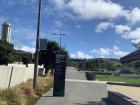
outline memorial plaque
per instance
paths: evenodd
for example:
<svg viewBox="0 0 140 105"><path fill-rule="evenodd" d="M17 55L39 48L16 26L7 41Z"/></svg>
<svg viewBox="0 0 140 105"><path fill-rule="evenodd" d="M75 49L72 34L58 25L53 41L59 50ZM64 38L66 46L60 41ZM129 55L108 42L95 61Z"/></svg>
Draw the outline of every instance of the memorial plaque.
<svg viewBox="0 0 140 105"><path fill-rule="evenodd" d="M53 92L53 96L64 96L65 92L65 79L66 65L66 56L64 55L58 54L60 55L56 55L55 69L54 72L54 85Z"/></svg>

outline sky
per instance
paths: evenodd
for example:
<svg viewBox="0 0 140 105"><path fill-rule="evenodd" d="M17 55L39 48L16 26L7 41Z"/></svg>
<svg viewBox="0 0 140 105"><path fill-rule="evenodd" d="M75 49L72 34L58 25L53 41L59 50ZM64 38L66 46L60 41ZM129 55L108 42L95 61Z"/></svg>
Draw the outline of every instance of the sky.
<svg viewBox="0 0 140 105"><path fill-rule="evenodd" d="M65 49L69 51L70 57L75 58L79 58L83 59L85 58L89 59L94 58L119 58L124 56L136 50L133 44L139 44L140 42L140 0L42 0L41 23L41 28L40 37L45 38L59 42L59 36L53 36L52 34L61 32L67 35L62 37L62 45ZM37 24L38 0L0 0L0 29L3 22L7 21L11 24L12 28L12 42L15 46L16 49L20 49L25 51L34 52L35 50L35 44Z"/></svg>

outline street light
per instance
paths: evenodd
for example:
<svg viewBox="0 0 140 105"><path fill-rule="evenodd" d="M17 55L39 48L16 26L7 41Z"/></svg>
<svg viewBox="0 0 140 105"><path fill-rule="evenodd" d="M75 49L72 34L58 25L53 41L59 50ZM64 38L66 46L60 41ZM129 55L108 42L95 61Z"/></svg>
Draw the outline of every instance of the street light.
<svg viewBox="0 0 140 105"><path fill-rule="evenodd" d="M62 41L62 36L65 36L67 34L63 34L60 30L60 33L56 34L51 34L54 35L59 35L60 39L59 38L60 43L59 41L60 44L60 48L61 46L61 41L62 43L61 39Z"/></svg>
<svg viewBox="0 0 140 105"><path fill-rule="evenodd" d="M37 30L36 43L36 47L35 58L34 71L33 84L33 89L35 92L36 89L37 77L37 73L38 69L37 71L38 67L39 53L39 42L40 30L40 26L41 14L41 10L42 0L39 0L39 4L38 13L38 19Z"/></svg>

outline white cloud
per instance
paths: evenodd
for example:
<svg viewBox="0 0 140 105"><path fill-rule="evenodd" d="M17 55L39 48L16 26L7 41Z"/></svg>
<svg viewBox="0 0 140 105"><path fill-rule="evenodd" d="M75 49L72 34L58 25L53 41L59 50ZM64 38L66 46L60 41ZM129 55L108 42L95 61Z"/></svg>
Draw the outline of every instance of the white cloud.
<svg viewBox="0 0 140 105"><path fill-rule="evenodd" d="M115 3L110 0L53 0L55 1L50 1L52 2L56 5L54 6L58 8L56 9L65 10L62 12L69 10L70 10L77 16L82 19L88 20L97 19L111 19L119 17L127 17L125 16L129 13L128 12L127 10L124 10L123 6L122 6L119 4Z"/></svg>
<svg viewBox="0 0 140 105"><path fill-rule="evenodd" d="M132 40L133 45L134 44L138 44L140 41L140 39L136 39L138 40Z"/></svg>
<svg viewBox="0 0 140 105"><path fill-rule="evenodd" d="M127 25L123 25L119 24L121 25L116 25L110 22L103 22L99 23L96 27L96 30L94 31L98 32L102 32L105 31L110 28L114 29L116 33L123 35L124 34L129 34L127 33L131 31L131 27Z"/></svg>
<svg viewBox="0 0 140 105"><path fill-rule="evenodd" d="M80 51L75 52L77 53L72 53L71 52L70 57L73 58L86 59L84 58L89 59L95 58L93 56L93 55L97 55L98 57L102 57L103 58L108 57L119 58L124 56L130 53L128 52L120 50L122 49L115 45L111 48L105 48L93 49L90 53L92 54L87 54L87 53Z"/></svg>
<svg viewBox="0 0 140 105"><path fill-rule="evenodd" d="M126 13L126 12L121 5L114 3L109 0L71 0L68 4L70 8L74 11L74 13L81 17L83 19L88 19L86 20L95 19L107 19L114 18L125 15Z"/></svg>
<svg viewBox="0 0 140 105"><path fill-rule="evenodd" d="M140 27L137 27L136 29L129 32L128 34L124 35L122 36L127 39L131 39L133 44L137 47L140 46Z"/></svg>
<svg viewBox="0 0 140 105"><path fill-rule="evenodd" d="M35 47L31 47L26 45L23 45L19 44L21 45L17 45L13 46L15 47L15 49L24 51L34 53L35 51Z"/></svg>
<svg viewBox="0 0 140 105"><path fill-rule="evenodd" d="M86 52L78 51L75 53L70 54L71 59L72 58L85 59L90 59L94 57L90 55L85 53Z"/></svg>
<svg viewBox="0 0 140 105"><path fill-rule="evenodd" d="M132 30L132 26L119 24L120 25L114 25L113 23L107 22L103 22L101 23L96 26L96 30L94 31L98 32L102 32L110 28L114 29L117 34L121 35L122 38L126 39L130 39L135 46L137 46L138 43L139 44L140 44L140 27L136 27L138 28ZM140 46L140 45L139 45L138 46Z"/></svg>
<svg viewBox="0 0 140 105"><path fill-rule="evenodd" d="M106 48L101 48L99 49L94 49L90 52L92 53L96 53L102 56L107 55L111 54L110 53L110 49Z"/></svg>
<svg viewBox="0 0 140 105"><path fill-rule="evenodd" d="M119 58L124 56L128 54L128 52L120 50L122 49L118 47L119 46L114 45L113 48L104 48L94 49L90 52L93 54L99 55L101 57L112 57Z"/></svg>
<svg viewBox="0 0 140 105"><path fill-rule="evenodd" d="M140 21L140 8L136 7L133 7L133 9L126 9L121 5L118 3L116 3L111 0L55 0L53 1L49 0L55 4L55 5L56 10L63 10L63 15L68 13L70 16L71 17L77 17L84 20L101 19L112 19L120 17L122 17L130 22L135 23Z"/></svg>
<svg viewBox="0 0 140 105"><path fill-rule="evenodd" d="M127 18L128 20L134 23L140 21L140 9L136 7L128 14Z"/></svg>
<svg viewBox="0 0 140 105"><path fill-rule="evenodd" d="M28 52L34 53L35 52L35 45L32 45L32 44L36 42L34 41L32 41L31 44L31 46L26 45L22 44L20 40L17 39L13 40L12 44L13 42L14 45L14 49L21 50ZM34 46L34 47L30 47L33 46Z"/></svg>
<svg viewBox="0 0 140 105"><path fill-rule="evenodd" d="M126 34L131 31L131 27L126 25L116 25L115 27L114 25L115 31L116 33L121 34Z"/></svg>
<svg viewBox="0 0 140 105"><path fill-rule="evenodd" d="M57 20L54 21L55 27L61 27L63 23L61 21Z"/></svg>
<svg viewBox="0 0 140 105"><path fill-rule="evenodd" d="M107 19L107 21L113 20L110 22L103 22L97 25L96 28L96 32L102 32L110 28L115 30L116 33L121 35L122 38L128 39L132 40L133 44L135 41L135 45L136 43L140 43L140 27L137 27L135 30L133 26L134 25L138 22L140 22L140 8L136 7L134 7L131 9L126 9L121 5L118 3L116 3L111 0L54 0L55 4L57 8L58 9L63 10L62 12L63 14L68 13L69 13L69 15L73 16L79 19L87 20L91 20L95 19L96 20ZM115 18L122 17L119 19L126 19L126 23L120 24L116 24L112 22L116 22ZM75 27L79 28L80 26L78 25ZM134 24L128 24L130 23L136 23ZM99 49L102 50L104 49ZM108 52L103 52L106 53ZM105 50L107 50L106 48Z"/></svg>
<svg viewBox="0 0 140 105"><path fill-rule="evenodd" d="M113 54L114 55L118 57L122 57L128 54L129 54L129 53L125 51L117 50L118 51L114 51Z"/></svg>
<svg viewBox="0 0 140 105"><path fill-rule="evenodd" d="M33 47L25 46L25 45L21 47L21 50L28 52L34 53L35 52L35 48Z"/></svg>
<svg viewBox="0 0 140 105"><path fill-rule="evenodd" d="M128 28L126 27L127 30L123 31L125 30L119 31L121 32L118 31L119 34L125 39L130 39L134 45L136 45L140 43L140 27L138 27L134 30L130 30L128 26Z"/></svg>
<svg viewBox="0 0 140 105"><path fill-rule="evenodd" d="M140 44L140 27L135 27L137 28L132 30L131 26L125 25L116 25L115 27L114 25L115 32L121 35L122 38L126 39L130 39L135 46L140 46L140 45L136 45L139 44Z"/></svg>
<svg viewBox="0 0 140 105"><path fill-rule="evenodd" d="M114 45L113 48L113 50L117 51L115 50L120 50L120 48L118 46Z"/></svg>
<svg viewBox="0 0 140 105"><path fill-rule="evenodd" d="M64 8L65 4L65 0L54 0L55 5L60 9Z"/></svg>
<svg viewBox="0 0 140 105"><path fill-rule="evenodd" d="M136 39L138 40L132 40L132 44L137 48L140 49L140 39Z"/></svg>
<svg viewBox="0 0 140 105"><path fill-rule="evenodd" d="M96 32L102 32L108 29L109 28L113 27L113 23L109 22L103 22L99 24L96 26Z"/></svg>
<svg viewBox="0 0 140 105"><path fill-rule="evenodd" d="M126 38L133 39L140 39L140 27L139 27L134 30L128 33L128 35L126 35Z"/></svg>

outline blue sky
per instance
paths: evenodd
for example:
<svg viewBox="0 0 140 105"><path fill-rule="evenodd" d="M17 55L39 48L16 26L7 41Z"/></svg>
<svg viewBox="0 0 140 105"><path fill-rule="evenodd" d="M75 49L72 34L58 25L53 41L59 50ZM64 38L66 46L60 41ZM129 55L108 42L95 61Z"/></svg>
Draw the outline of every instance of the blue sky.
<svg viewBox="0 0 140 105"><path fill-rule="evenodd" d="M42 0L43 2L42 10L41 27L41 38L46 38L52 40L59 41L59 37L51 35L54 33L58 33L61 31L67 35L62 38L62 44L69 52L71 57L76 58L96 58L100 57L119 58L137 49L132 45L132 41L135 44L139 44L140 40L140 0ZM0 25L6 20L10 22L12 26L12 41L17 49L21 49L27 51L33 52L35 48L36 29L37 19L37 6L38 0L0 0Z"/></svg>

